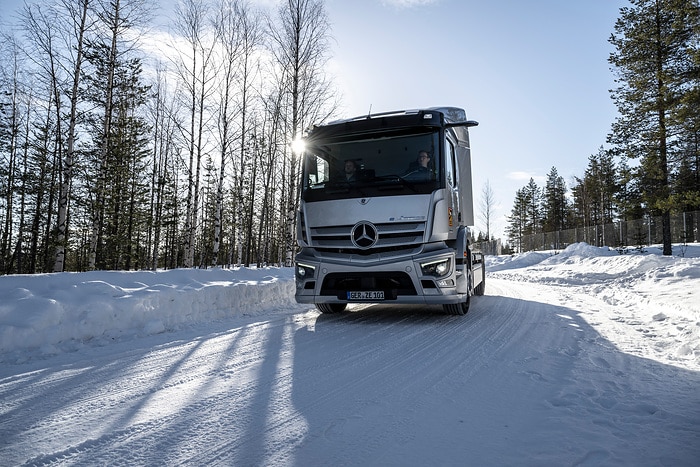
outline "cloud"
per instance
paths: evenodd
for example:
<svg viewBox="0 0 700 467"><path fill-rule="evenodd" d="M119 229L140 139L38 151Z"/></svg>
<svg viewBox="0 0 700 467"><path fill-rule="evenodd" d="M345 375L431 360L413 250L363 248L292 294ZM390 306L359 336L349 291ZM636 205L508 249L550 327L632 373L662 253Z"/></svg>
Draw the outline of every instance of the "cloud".
<svg viewBox="0 0 700 467"><path fill-rule="evenodd" d="M513 171L507 173L506 178L512 180L522 182L524 186L529 182L531 178L541 187L546 183L547 177L543 175L539 175L531 172L519 171Z"/></svg>
<svg viewBox="0 0 700 467"><path fill-rule="evenodd" d="M513 180L522 180L529 181L530 178L537 178L537 175L528 172L520 171L515 171L507 173L507 178Z"/></svg>

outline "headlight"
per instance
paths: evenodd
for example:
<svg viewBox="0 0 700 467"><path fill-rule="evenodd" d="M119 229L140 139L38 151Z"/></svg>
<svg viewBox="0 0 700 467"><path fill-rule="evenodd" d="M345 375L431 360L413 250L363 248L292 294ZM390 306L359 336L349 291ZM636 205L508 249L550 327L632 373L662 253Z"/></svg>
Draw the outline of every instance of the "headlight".
<svg viewBox="0 0 700 467"><path fill-rule="evenodd" d="M446 258L438 260L420 264L422 273L424 275L428 275L436 277L441 277L447 275L450 271L451 262L450 258Z"/></svg>
<svg viewBox="0 0 700 467"><path fill-rule="evenodd" d="M296 271L296 275L298 279L314 278L315 267L313 266L301 263L297 263Z"/></svg>

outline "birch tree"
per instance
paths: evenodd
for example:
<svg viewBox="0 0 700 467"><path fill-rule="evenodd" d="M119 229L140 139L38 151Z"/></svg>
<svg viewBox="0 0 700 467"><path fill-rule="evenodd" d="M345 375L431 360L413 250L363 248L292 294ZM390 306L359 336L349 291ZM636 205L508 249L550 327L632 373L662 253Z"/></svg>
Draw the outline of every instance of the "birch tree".
<svg viewBox="0 0 700 467"><path fill-rule="evenodd" d="M81 70L83 62L83 51L86 31L90 25L88 21L88 11L91 0L79 0L75 2L65 1L61 2L70 14L73 27L68 44L68 50L75 49L75 54L68 63L72 63L72 84L68 98L70 103L65 155L62 161L60 190L58 204L58 210L56 236L56 249L53 268L53 272L62 272L65 267L65 259L68 231L68 208L75 156L75 147L77 120L78 96Z"/></svg>
<svg viewBox="0 0 700 467"><path fill-rule="evenodd" d="M243 245L247 244L249 252L250 246L250 233L247 237L247 241L244 240L243 223L243 213L245 209L242 202L244 198L243 194L246 162L248 158L248 154L252 154L253 163L257 162L256 151L251 151L250 146L257 146L255 140L252 144L248 143L249 134L255 134L258 128L250 128L249 121L256 122L255 118L250 116L254 113L252 102L255 98L251 94L251 86L259 71L259 56L263 38L260 23L260 15L257 11L250 8L242 8L239 16L242 42L241 58L238 71L240 87L239 114L240 130L239 142L238 163L234 170L237 197L234 197L236 213L236 217L234 243L237 247L237 261L239 265L243 260ZM251 185L248 199L251 212L256 193L256 190ZM250 181L255 182L254 177Z"/></svg>
<svg viewBox="0 0 700 467"><path fill-rule="evenodd" d="M196 237L199 218L199 193L201 180L202 162L204 155L204 132L208 117L205 112L207 100L211 98L214 81L212 36L207 29L207 6L202 0L183 0L176 9L175 27L186 43L188 48L187 52L177 47L178 55L175 65L177 74L188 98L189 128L181 127L183 139L187 148L188 163L187 170L187 193L184 235L185 267L193 267L196 245Z"/></svg>
<svg viewBox="0 0 700 467"><path fill-rule="evenodd" d="M221 82L219 86L221 93L219 108L220 157L216 196L216 205L214 223L213 261L216 266L219 262L219 251L221 244L221 227L223 219L223 199L226 164L233 155L236 135L239 141L238 164L234 164L234 183L238 188L234 195L235 209L237 213L234 226L236 232L233 243L239 245L239 263L241 260L240 247L243 243L241 231L242 218L241 209L243 198L243 187L246 169L246 144L250 81L256 59L255 54L260 43L260 32L257 19L248 4L237 0L223 0L215 24L218 40L221 48L220 65ZM240 122L238 133L233 129L236 121Z"/></svg>
<svg viewBox="0 0 700 467"><path fill-rule="evenodd" d="M487 180L482 188L480 203L481 211L481 218L484 224L487 242L491 240L491 224L493 211L496 206L495 194L488 180Z"/></svg>
<svg viewBox="0 0 700 467"><path fill-rule="evenodd" d="M51 86L56 115L56 139L61 178L59 191L57 221L55 233L55 252L52 270L59 273L65 269L65 256L68 232L68 210L75 155L75 146L78 112L80 73L84 58L83 53L87 33L90 23L88 12L92 0L79 0L73 3L65 0L60 3L60 7L43 7L39 5L26 5L22 15L26 32L34 50L38 51L37 58ZM63 115L64 111L63 102L67 97L69 106L67 126L64 143L63 136ZM58 26L66 24L71 26L61 30ZM60 17L65 21L56 21Z"/></svg>
<svg viewBox="0 0 700 467"><path fill-rule="evenodd" d="M0 271L5 273L9 272L9 265L11 261L14 225L13 215L14 209L15 190L18 176L18 144L20 136L21 112L20 103L23 85L20 79L21 70L20 63L20 51L14 36L4 36L5 44L2 51L3 65L0 76L0 83L3 87L2 100L0 108L2 119L0 127L0 140L2 152L4 156L1 161L0 172L2 179L0 183L2 190L0 207L4 208L2 223L0 227Z"/></svg>
<svg viewBox="0 0 700 467"><path fill-rule="evenodd" d="M285 160L289 161L286 167L285 231L284 235L285 265L292 266L295 247L295 226L299 192L298 184L300 165L296 154L290 150L290 145L293 140L301 135L302 131L312 123L324 120L335 111L337 106L333 99L330 83L324 70L328 57L328 43L330 36L330 27L323 2L319 0L284 0L279 7L277 22L269 21L269 31L272 51L277 65L281 71L279 85L285 94L286 136L287 140L284 148Z"/></svg>
<svg viewBox="0 0 700 467"><path fill-rule="evenodd" d="M55 152L55 160L61 161L64 152L62 135L63 123L63 108L65 71L62 65L63 59L62 55L65 51L60 49L61 35L57 26L61 23L56 22L56 17L69 17L57 8L43 6L38 4L30 5L26 3L21 14L26 39L27 55L37 67L37 81L43 83L39 87L48 89L45 106L50 114L43 119L43 124L39 124L42 142L36 141L37 151L47 157L52 145ZM53 126L56 131L50 131ZM43 189L51 189L47 186Z"/></svg>

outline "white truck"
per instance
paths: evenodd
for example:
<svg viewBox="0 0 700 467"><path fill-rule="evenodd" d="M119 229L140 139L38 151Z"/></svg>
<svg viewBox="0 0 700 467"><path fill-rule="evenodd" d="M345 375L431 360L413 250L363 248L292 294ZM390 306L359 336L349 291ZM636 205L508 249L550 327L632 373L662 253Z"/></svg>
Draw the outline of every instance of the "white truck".
<svg viewBox="0 0 700 467"><path fill-rule="evenodd" d="M441 305L446 313L462 315L468 312L471 295L483 295L485 288L485 268L482 253L470 250L468 229L474 222L470 148L468 128L479 124L468 119L463 109L452 107L432 108L374 114L313 126L303 138L303 169L300 206L297 225L297 240L300 247L295 259L296 301L315 305L323 313L341 313L351 303L432 304Z"/></svg>

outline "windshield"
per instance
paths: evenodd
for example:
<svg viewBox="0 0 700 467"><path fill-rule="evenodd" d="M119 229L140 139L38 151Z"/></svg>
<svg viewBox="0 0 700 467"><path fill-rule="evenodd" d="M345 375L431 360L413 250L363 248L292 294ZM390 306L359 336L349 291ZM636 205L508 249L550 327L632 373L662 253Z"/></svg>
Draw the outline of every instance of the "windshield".
<svg viewBox="0 0 700 467"><path fill-rule="evenodd" d="M312 141L307 143L304 167L304 199L310 201L360 196L383 196L397 194L430 193L439 186L439 131L418 133L397 133L366 136L361 139L345 137L322 141Z"/></svg>

